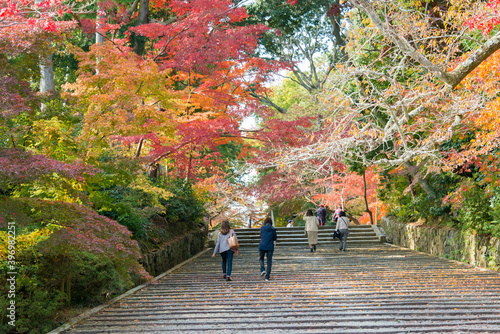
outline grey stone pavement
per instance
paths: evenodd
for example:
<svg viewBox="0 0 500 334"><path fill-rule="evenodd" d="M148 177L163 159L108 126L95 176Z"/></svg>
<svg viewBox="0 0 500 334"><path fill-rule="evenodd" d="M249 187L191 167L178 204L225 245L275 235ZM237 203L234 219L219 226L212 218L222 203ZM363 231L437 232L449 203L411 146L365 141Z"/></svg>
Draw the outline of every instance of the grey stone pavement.
<svg viewBox="0 0 500 334"><path fill-rule="evenodd" d="M86 319L65 333L307 333L500 333L500 274L475 268L459 263L387 245L373 244L341 252L332 246L319 248L314 254L305 247L278 247L275 252L271 281L265 282L260 275L257 248L245 248L234 258L232 281L228 282L222 279L220 255L212 260L210 250L159 280Z"/></svg>

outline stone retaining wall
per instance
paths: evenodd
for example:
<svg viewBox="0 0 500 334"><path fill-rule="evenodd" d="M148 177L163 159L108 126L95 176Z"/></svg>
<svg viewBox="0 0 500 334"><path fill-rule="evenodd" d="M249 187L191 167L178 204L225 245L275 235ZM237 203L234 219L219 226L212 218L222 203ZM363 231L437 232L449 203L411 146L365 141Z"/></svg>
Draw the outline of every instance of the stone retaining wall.
<svg viewBox="0 0 500 334"><path fill-rule="evenodd" d="M201 230L184 235L180 238L171 242L155 252L144 254L140 262L142 263L144 267L152 276L156 276L168 270L178 264L197 254L204 249L207 235L206 230Z"/></svg>
<svg viewBox="0 0 500 334"><path fill-rule="evenodd" d="M378 223L385 231L388 238L393 244L434 255L467 263L480 267L500 271L500 239L471 234L470 232L459 231L448 229L438 229L408 224L400 223L393 217L385 217Z"/></svg>

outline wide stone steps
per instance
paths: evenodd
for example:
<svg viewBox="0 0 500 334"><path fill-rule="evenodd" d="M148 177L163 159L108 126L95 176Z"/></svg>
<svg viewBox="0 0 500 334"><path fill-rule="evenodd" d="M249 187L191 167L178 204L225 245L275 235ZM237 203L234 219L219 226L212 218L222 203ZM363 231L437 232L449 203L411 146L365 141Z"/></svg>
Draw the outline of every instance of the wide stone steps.
<svg viewBox="0 0 500 334"><path fill-rule="evenodd" d="M233 281L229 282L222 279L220 255L212 260L210 251L143 289L95 314L69 331L69 333L239 333L455 333L500 333L500 275L494 272L473 268L463 264L381 244L350 247L347 252L338 252L333 245L324 245L312 254L306 246L278 246L275 251L271 281L265 283L259 272L257 249L242 248L233 263Z"/></svg>
<svg viewBox="0 0 500 334"><path fill-rule="evenodd" d="M304 232L304 226L290 228L280 227L276 228L278 237L276 245L291 246L295 246L308 245L307 238ZM352 245L380 243L380 240L371 225L359 225L350 227L350 234L347 240L348 244ZM235 229L238 240L241 247L258 247L260 240L260 228L247 228L245 229ZM318 245L334 245L339 246L339 240L332 237L335 227L333 226L320 226L318 233Z"/></svg>

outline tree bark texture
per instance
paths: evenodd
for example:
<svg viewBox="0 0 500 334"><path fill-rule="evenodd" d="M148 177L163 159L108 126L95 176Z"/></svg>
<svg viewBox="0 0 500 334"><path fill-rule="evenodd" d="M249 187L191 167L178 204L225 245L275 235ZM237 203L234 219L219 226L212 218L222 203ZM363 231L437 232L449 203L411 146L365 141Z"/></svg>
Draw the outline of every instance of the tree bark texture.
<svg viewBox="0 0 500 334"><path fill-rule="evenodd" d="M53 66L52 55L49 55L42 58L40 64L41 77L40 80L40 92L43 93L55 89L54 70Z"/></svg>
<svg viewBox="0 0 500 334"><path fill-rule="evenodd" d="M367 171L363 170L363 175L362 173L363 179L364 193L363 197L364 195L365 208L366 208L365 212L366 212L369 214L370 220L371 225L374 225L373 215L370 209L369 208L369 204L367 198L367 187L366 176L366 172Z"/></svg>

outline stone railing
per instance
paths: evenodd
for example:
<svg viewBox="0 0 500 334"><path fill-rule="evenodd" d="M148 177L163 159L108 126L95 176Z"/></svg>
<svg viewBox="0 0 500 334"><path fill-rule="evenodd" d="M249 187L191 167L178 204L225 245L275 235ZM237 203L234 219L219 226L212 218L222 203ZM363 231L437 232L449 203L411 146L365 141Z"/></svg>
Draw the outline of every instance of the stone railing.
<svg viewBox="0 0 500 334"><path fill-rule="evenodd" d="M500 271L500 239L471 234L470 232L460 231L448 229L438 229L408 224L400 223L393 217L384 217L378 224L385 230L387 237L393 244L422 252L471 264L480 267Z"/></svg>
<svg viewBox="0 0 500 334"><path fill-rule="evenodd" d="M146 270L153 276L156 276L168 270L178 264L197 254L204 249L207 236L207 231L203 229L201 230L186 234L177 239L170 242L157 251L141 255L142 257L141 262Z"/></svg>

